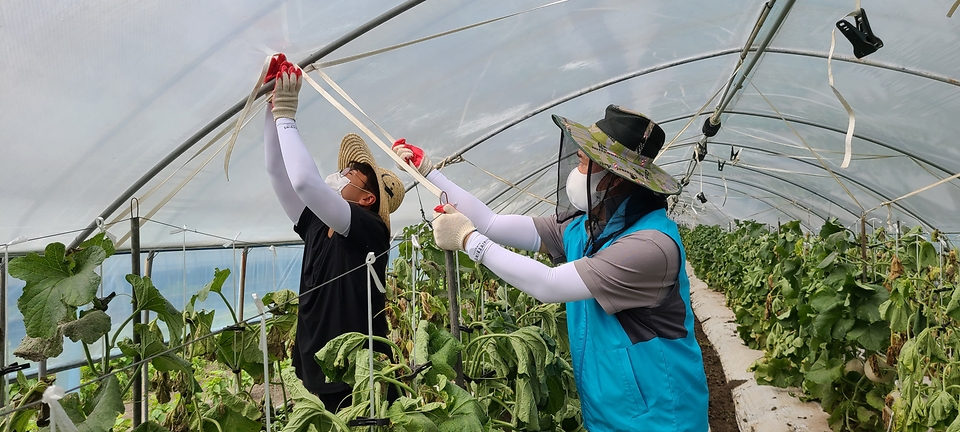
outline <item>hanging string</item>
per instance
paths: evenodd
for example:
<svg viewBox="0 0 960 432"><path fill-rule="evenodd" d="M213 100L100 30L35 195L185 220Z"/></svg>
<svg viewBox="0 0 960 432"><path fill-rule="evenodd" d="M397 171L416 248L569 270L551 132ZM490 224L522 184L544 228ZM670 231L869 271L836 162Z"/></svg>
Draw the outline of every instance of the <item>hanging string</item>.
<svg viewBox="0 0 960 432"><path fill-rule="evenodd" d="M356 126L386 153L399 166L416 180L422 184L432 193L439 197L442 191L423 176L420 172L398 156L395 152L365 125L361 122L328 92L324 89L306 73L314 69L308 67L302 77L304 81L311 85L314 89L336 109ZM376 125L376 122L370 118L356 105L353 106L363 114L368 120ZM334 82L321 71L317 70L328 83ZM343 93L345 99L352 101ZM391 136L385 133L389 140ZM377 125L377 127L384 130Z"/></svg>
<svg viewBox="0 0 960 432"><path fill-rule="evenodd" d="M148 221L180 191L210 162L212 161L227 144L226 141L212 154L202 163L199 165L154 206L141 220ZM169 177L139 199L144 200L168 180L176 173L171 173ZM119 239L118 245L123 244L129 237L131 233L128 232ZM258 105L254 112L258 112L266 105L264 101ZM241 127L245 126L256 116L249 116ZM219 135L211 140L208 145L220 139L223 135ZM207 147L203 148L193 157L195 157ZM124 216L122 214L117 217Z"/></svg>
<svg viewBox="0 0 960 432"><path fill-rule="evenodd" d="M775 112L778 116L791 130L811 153L815 156L822 166L834 179L853 201L860 209L863 213L868 213L856 198L827 165L823 159L812 149L806 141L796 130L791 123L784 118L782 114L772 103L755 85L752 80L748 78L747 80L754 89Z"/></svg>
<svg viewBox="0 0 960 432"><path fill-rule="evenodd" d="M892 200L886 201L881 203L867 211L868 212L875 210L885 205L889 205L912 196L923 192L934 187L953 180L959 178L960 178L960 173L953 175L916 190L899 197Z"/></svg>
<svg viewBox="0 0 960 432"><path fill-rule="evenodd" d="M832 71L832 59L836 44L836 28L831 33L831 44L827 60L828 72L828 83L835 96L843 106L848 115L848 126L845 138L845 145L844 156L840 167L845 170L850 164L852 152L852 140L856 122L856 118L852 108L842 95L836 88L834 84L834 79ZM856 0L855 9L844 17L857 16L861 13L860 0Z"/></svg>

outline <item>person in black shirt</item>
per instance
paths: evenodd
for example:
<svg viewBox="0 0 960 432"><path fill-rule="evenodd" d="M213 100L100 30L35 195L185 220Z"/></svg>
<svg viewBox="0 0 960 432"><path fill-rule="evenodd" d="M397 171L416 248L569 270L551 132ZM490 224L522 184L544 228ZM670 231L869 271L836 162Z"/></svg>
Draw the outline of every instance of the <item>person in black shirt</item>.
<svg viewBox="0 0 960 432"><path fill-rule="evenodd" d="M277 68L271 110L266 113L264 130L266 167L274 190L286 215L295 223L294 229L304 242L297 333L292 360L298 376L308 390L317 395L331 413L351 404L350 388L345 382L328 382L314 356L328 341L346 332L368 333L367 303L371 301L374 314L373 334L387 337L384 295L375 289L368 300L367 271L363 267L368 253L372 252L378 257L374 265L377 277L384 283L390 232L390 216L401 204L405 191L402 183L394 173L378 166L369 149L359 136L351 133L343 138L338 156L338 172L323 178L301 139L295 119L302 73L299 67L281 59ZM392 357L389 347L376 342L373 349Z"/></svg>

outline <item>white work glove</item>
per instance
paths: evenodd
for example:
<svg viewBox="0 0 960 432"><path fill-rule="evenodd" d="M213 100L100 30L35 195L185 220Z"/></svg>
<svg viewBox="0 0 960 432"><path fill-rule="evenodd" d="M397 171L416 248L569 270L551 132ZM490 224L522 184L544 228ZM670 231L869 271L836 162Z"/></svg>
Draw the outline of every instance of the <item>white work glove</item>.
<svg viewBox="0 0 960 432"><path fill-rule="evenodd" d="M405 139L401 138L394 143L392 149L397 155L419 171L422 176L426 177L433 169L433 165L431 161L420 148L406 143ZM402 169L406 168L398 164L398 168Z"/></svg>
<svg viewBox="0 0 960 432"><path fill-rule="evenodd" d="M432 223L434 231L434 236L437 246L445 250L465 250L465 239L476 230L474 225L467 216L459 212L451 204L447 204L442 207L443 214L436 213Z"/></svg>
<svg viewBox="0 0 960 432"><path fill-rule="evenodd" d="M273 104L272 112L275 121L280 118L287 118L295 120L295 117L298 105L298 94L301 88L302 82L302 70L297 66L289 62L284 62L280 67L276 75L275 87L272 98Z"/></svg>

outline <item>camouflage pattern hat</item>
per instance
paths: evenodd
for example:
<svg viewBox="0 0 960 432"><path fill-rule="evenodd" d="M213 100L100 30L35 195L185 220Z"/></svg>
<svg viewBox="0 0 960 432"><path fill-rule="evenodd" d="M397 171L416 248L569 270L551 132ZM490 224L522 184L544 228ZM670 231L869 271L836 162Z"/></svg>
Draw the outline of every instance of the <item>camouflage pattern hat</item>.
<svg viewBox="0 0 960 432"><path fill-rule="evenodd" d="M664 144L665 135L661 127L644 115L613 105L607 106L605 118L588 127L556 115L552 116L553 120L562 130L564 140L572 140L594 162L618 176L660 194L673 195L681 193L681 186L671 175L652 162Z"/></svg>

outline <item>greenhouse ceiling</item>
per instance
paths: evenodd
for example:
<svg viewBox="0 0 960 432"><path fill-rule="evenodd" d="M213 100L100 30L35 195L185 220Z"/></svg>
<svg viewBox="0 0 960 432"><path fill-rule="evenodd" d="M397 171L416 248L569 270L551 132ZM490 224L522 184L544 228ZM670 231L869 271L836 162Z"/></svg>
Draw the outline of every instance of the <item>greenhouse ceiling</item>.
<svg viewBox="0 0 960 432"><path fill-rule="evenodd" d="M875 227L897 221L949 233L960 232L960 182L952 178L960 169L960 17L951 17L955 0L772 1L409 1L268 1L68 2L44 0L0 3L0 44L5 60L0 72L7 111L0 119L4 140L0 210L0 240L12 253L41 249L52 240L68 244L105 228L128 248L130 207L143 218L142 247L161 248L284 243L298 240L272 193L263 165L263 96L255 99L232 148L228 176L224 169L231 134L268 55L278 52L327 74L364 112L342 102L364 126L423 147L435 162L448 158L444 173L499 211L543 215L553 213L559 132L548 117L554 113L589 124L600 118L609 103L642 111L662 124L669 141L657 162L672 174L689 180L672 211L681 222L726 225L736 218L770 223L798 219L811 230L830 217L854 227L862 216ZM298 116L300 130L324 175L332 171L341 136L362 130L309 85L303 85ZM859 8L868 12L870 30L883 46L861 59L835 24ZM429 215L438 198L422 187L415 187L393 218L393 234ZM828 65L833 37L836 42L831 62L834 87L852 109L855 121L849 154L845 141L851 118L829 84ZM718 134L706 139L700 128L711 115L723 124ZM383 166L393 166L391 158L367 139ZM318 71L309 76L339 99ZM414 178L400 174L410 187Z"/></svg>

